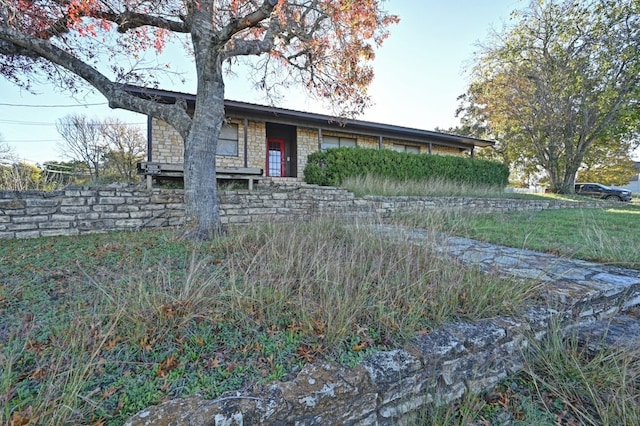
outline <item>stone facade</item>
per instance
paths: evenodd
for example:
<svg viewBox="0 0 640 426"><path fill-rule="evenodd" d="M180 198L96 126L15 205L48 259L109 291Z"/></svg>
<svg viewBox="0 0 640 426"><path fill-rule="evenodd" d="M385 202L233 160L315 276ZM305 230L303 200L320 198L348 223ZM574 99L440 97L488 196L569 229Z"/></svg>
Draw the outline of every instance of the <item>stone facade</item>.
<svg viewBox="0 0 640 426"><path fill-rule="evenodd" d="M245 161L245 128L243 120L228 119L229 123L238 125L238 156L217 156L216 167L250 167L266 169L266 144L267 134L265 122L251 120L247 120L247 142L246 165ZM183 163L184 145L182 139L176 130L166 123L154 118L151 125L152 139L152 161L162 163ZM308 155L318 150L320 143L320 132L315 128L296 126L297 175L290 177L302 178ZM379 138L344 132L324 131L322 136L337 136L355 139L357 146L366 148L379 149ZM429 146L395 139L383 138L381 146L385 149L393 149L398 146L406 146L420 149L420 153L429 153ZM430 153L446 155L462 155L459 149L433 145Z"/></svg>

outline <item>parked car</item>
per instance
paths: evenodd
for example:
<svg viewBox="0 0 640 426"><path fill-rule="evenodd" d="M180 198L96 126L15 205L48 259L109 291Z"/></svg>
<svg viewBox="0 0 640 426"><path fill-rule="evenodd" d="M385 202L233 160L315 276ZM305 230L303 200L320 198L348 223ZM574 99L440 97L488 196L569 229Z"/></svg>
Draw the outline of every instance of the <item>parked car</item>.
<svg viewBox="0 0 640 426"><path fill-rule="evenodd" d="M597 183L575 183L575 194L603 199L623 201L630 202L632 198L631 192L627 190L617 189L613 188Z"/></svg>

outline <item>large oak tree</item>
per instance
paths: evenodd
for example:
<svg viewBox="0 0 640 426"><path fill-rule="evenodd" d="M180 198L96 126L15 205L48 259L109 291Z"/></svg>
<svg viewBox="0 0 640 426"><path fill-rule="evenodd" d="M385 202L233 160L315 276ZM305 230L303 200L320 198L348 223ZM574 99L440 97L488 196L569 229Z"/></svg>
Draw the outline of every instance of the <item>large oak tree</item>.
<svg viewBox="0 0 640 426"><path fill-rule="evenodd" d="M514 24L494 36L477 54L470 87L462 99L463 123L500 141L498 148L502 157L520 167L540 167L547 173L553 191L572 192L576 174L590 148L598 141L619 140L638 128L640 92L640 1L633 0L533 0L528 8L514 15Z"/></svg>
<svg viewBox="0 0 640 426"><path fill-rule="evenodd" d="M354 111L359 111L367 105L366 89L373 76L371 65L375 48L387 35L387 27L398 19L386 13L377 0L59 0L0 0L0 73L12 81L28 86L31 78L44 77L75 91L79 80L88 83L108 99L110 107L131 110L164 120L173 126L185 140L184 176L187 221L186 234L193 238L206 238L219 231L221 226L215 182L215 157L218 135L224 119L224 65L237 63L239 58L258 57L252 62L259 85L268 89L279 83L299 83L316 95ZM151 84L156 80L158 68L149 74L144 67L128 69L122 64L138 61L144 51L151 49L161 50L170 39L180 36L194 60L197 83L195 109L192 113L181 103L167 105L134 96L126 91L125 83ZM109 52L107 58L99 52Z"/></svg>

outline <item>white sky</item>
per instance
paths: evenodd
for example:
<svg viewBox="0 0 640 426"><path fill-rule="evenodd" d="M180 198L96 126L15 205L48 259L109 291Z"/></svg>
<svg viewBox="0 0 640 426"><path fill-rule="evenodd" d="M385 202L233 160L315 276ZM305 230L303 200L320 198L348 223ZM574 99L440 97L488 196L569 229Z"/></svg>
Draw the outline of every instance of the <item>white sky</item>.
<svg viewBox="0 0 640 426"><path fill-rule="evenodd" d="M499 29L508 22L512 11L527 6L528 0L388 0L383 5L390 12L400 16L401 22L391 28L391 35L377 53L374 65L376 77L369 91L375 104L358 119L430 130L456 126L458 121L454 114L459 102L455 99L466 91L467 81L465 70L471 62L477 43L486 39L492 27ZM33 95L18 89L0 76L0 141L9 144L20 159L35 163L67 159L57 146L61 138L55 128L56 121L68 114L77 113L97 118L116 117L125 122L145 128L146 116L119 110L110 110L101 95L91 93L79 98L74 98L45 82L35 87L37 94ZM226 98L246 102L264 103L264 99L238 73L238 77L226 79ZM290 93L277 106L318 113L330 113L308 99L302 91ZM194 83L192 79L183 84L168 84L160 89L194 92ZM173 69L191 70L191 58L177 57ZM80 104L101 104L92 106L60 107ZM28 107L36 104L45 107Z"/></svg>

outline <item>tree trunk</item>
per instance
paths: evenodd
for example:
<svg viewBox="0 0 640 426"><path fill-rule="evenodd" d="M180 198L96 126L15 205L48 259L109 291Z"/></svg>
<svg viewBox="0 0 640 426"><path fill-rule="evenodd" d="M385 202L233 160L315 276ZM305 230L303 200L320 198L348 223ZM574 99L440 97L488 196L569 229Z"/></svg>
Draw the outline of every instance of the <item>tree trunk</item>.
<svg viewBox="0 0 640 426"><path fill-rule="evenodd" d="M224 119L224 86L221 69L218 73L211 71L206 78L199 78L195 108L192 125L185 141L184 173L186 216L185 237L196 240L205 240L220 234L223 230L220 215L217 191L216 174L216 154L218 138Z"/></svg>

